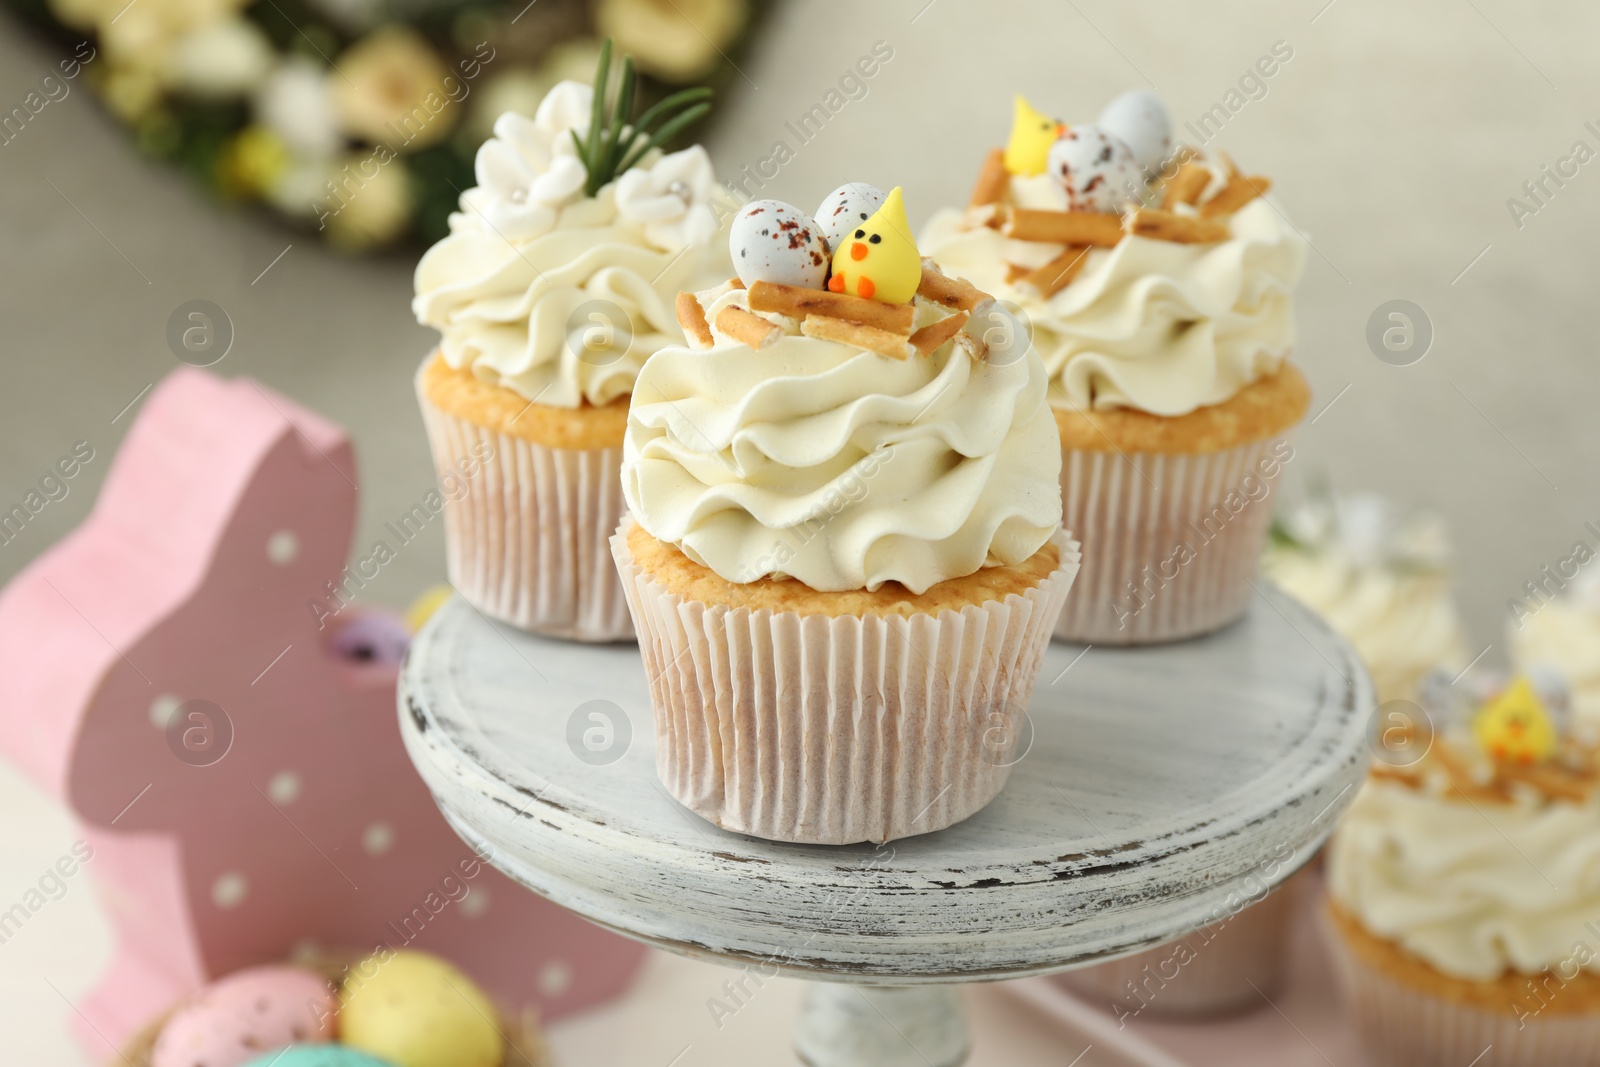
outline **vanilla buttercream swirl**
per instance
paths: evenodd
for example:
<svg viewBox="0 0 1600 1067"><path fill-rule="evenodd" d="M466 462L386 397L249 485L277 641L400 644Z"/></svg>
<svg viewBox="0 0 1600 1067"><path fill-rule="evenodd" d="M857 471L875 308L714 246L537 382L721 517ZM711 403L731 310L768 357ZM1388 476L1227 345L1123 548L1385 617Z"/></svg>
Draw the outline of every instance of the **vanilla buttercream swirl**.
<svg viewBox="0 0 1600 1067"><path fill-rule="evenodd" d="M1589 969L1600 972L1600 797L1593 795L1581 803L1531 798L1513 805L1472 804L1452 794L1438 795L1393 782L1373 781L1364 786L1335 833L1329 857L1330 887L1334 899L1372 934L1393 941L1446 975L1467 980L1490 980L1511 971L1533 973L1588 961Z"/></svg>
<svg viewBox="0 0 1600 1067"><path fill-rule="evenodd" d="M892 580L916 593L989 565L1017 565L1039 550L1061 523L1059 438L1047 401L1044 367L1024 343L990 350L990 359L974 360L962 344L948 342L930 356L893 359L843 343L800 335L796 320L768 314L785 334L758 350L715 331L711 349L664 348L647 362L634 389L624 453L623 488L632 513L646 530L731 582L746 583L765 577L793 578L818 591L873 590ZM747 308L744 290L726 289L705 301L710 322L727 306ZM989 325L990 340L1021 335L1013 322L1010 330ZM940 317L941 309L919 306L920 323Z"/></svg>
<svg viewBox="0 0 1600 1067"><path fill-rule="evenodd" d="M1453 555L1443 521L1425 513L1401 517L1388 502L1368 493L1314 500L1290 513L1283 524L1296 543L1269 547L1262 568L1276 583L1317 612L1353 644L1371 672L1380 700L1417 699L1422 679L1436 668L1460 669L1469 660L1465 631L1454 599Z"/></svg>
<svg viewBox="0 0 1600 1067"><path fill-rule="evenodd" d="M672 307L676 291L706 286L732 273L724 241L718 240L717 188L709 159L699 146L665 156L654 151L592 198L584 195L585 170L572 141L586 131L593 91L579 83L565 82L552 89L532 119L513 113L503 114L476 158L477 186L464 193L447 235L425 254L416 269L413 308L419 322L441 331L440 352L449 364L542 404L570 407L602 405L628 393L645 359L658 348L684 340Z"/></svg>
<svg viewBox="0 0 1600 1067"><path fill-rule="evenodd" d="M1113 248L1091 248L1079 274L1061 290L1042 300L1034 288L1008 279L1009 266L1040 268L1066 251L1062 245L1012 239L952 208L937 213L922 233L918 246L943 268L1016 305L1029 322L1035 344L1051 378L1051 402L1074 410L1129 408L1171 417L1228 400L1249 384L1276 371L1295 341L1291 293L1303 270L1307 243L1270 202L1257 198L1228 219L1229 239L1209 244L1185 244L1127 235ZM1011 186L1018 207L1066 210L1066 195L1050 175L1012 179Z"/></svg>

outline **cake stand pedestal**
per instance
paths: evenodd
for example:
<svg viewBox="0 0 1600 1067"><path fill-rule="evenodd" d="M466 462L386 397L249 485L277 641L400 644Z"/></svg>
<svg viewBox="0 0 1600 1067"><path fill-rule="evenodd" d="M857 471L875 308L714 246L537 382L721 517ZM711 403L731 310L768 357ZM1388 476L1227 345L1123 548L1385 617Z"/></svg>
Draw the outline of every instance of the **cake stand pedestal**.
<svg viewBox="0 0 1600 1067"><path fill-rule="evenodd" d="M794 1048L809 1067L953 1067L965 1060L969 1041L953 983L1044 974L1143 950L1224 918L1259 899L1312 858L1365 774L1372 684L1349 647L1309 611L1265 584L1243 620L1197 641L1135 649L1051 645L1025 723L1009 758L1016 763L1004 792L980 813L946 830L877 846L811 846L774 843L720 830L674 802L655 776L652 718L641 658L632 645L589 646L536 637L488 621L458 598L441 609L412 646L398 691L402 731L412 759L457 833L512 879L603 926L663 948L735 967L730 984L747 995L778 974L815 980L804 1002Z"/></svg>

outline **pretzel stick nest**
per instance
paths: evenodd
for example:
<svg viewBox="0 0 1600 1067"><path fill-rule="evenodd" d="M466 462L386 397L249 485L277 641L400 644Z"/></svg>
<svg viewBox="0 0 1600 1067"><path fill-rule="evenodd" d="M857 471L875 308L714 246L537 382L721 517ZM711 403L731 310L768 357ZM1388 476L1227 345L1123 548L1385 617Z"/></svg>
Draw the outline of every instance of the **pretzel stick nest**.
<svg viewBox="0 0 1600 1067"><path fill-rule="evenodd" d="M804 335L811 337L843 343L899 360L905 360L910 352L908 335L850 321L827 315L813 313L805 316L801 328Z"/></svg>
<svg viewBox="0 0 1600 1067"><path fill-rule="evenodd" d="M676 312L678 320L686 335L700 348L708 348L713 345L714 339L703 308L695 294L681 290L676 296Z"/></svg>
<svg viewBox="0 0 1600 1067"><path fill-rule="evenodd" d="M999 148L992 148L986 156L969 198L969 209L1000 204L1009 188L1010 176L1004 165L1004 151Z"/></svg>
<svg viewBox="0 0 1600 1067"><path fill-rule="evenodd" d="M783 335L782 329L768 320L745 309L730 305L720 311L716 320L717 329L736 340L758 350L775 342Z"/></svg>
<svg viewBox="0 0 1600 1067"><path fill-rule="evenodd" d="M1039 299L1046 299L1058 292L1072 281L1082 270L1090 249L1086 246L1069 246L1062 254L1043 266L1030 272L1018 284L1033 290Z"/></svg>
<svg viewBox="0 0 1600 1067"><path fill-rule="evenodd" d="M1170 210L1178 204L1195 204L1210 182L1210 173L1206 168L1193 161L1185 162L1164 189L1161 206L1165 210Z"/></svg>
<svg viewBox="0 0 1600 1067"><path fill-rule="evenodd" d="M945 275L930 258L922 260L922 274L916 294L929 301L954 310L971 311L993 298L965 280Z"/></svg>
<svg viewBox="0 0 1600 1067"><path fill-rule="evenodd" d="M1112 248L1119 243L1124 235L1123 216L1111 213L1045 210L1013 208L1003 232L1013 239L1071 245L1086 245Z"/></svg>
<svg viewBox="0 0 1600 1067"><path fill-rule="evenodd" d="M959 311L951 315L922 327L910 336L909 343L921 356L928 356L961 331L971 317L968 311Z"/></svg>
<svg viewBox="0 0 1600 1067"><path fill-rule="evenodd" d="M803 319L810 315L824 315L878 328L892 333L909 334L913 325L915 313L911 304L890 304L861 297L818 289L811 289L758 280L748 288L748 305L754 311L775 312L789 317Z"/></svg>
<svg viewBox="0 0 1600 1067"><path fill-rule="evenodd" d="M1201 218L1209 219L1232 214L1272 188L1272 181L1264 176L1248 176L1236 175L1211 199L1199 205L1198 212Z"/></svg>
<svg viewBox="0 0 1600 1067"><path fill-rule="evenodd" d="M1131 221L1130 232L1135 235L1178 243L1192 244L1222 241L1229 237L1229 229L1224 223L1208 219L1202 219L1152 208L1143 208L1134 214Z"/></svg>

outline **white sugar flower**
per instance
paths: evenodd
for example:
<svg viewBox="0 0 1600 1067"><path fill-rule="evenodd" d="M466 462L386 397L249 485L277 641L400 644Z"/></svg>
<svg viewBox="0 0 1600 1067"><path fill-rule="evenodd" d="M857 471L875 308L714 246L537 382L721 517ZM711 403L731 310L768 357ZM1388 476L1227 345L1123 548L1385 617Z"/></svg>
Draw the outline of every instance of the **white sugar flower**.
<svg viewBox="0 0 1600 1067"><path fill-rule="evenodd" d="M656 247L674 252L688 245L708 243L717 230L717 220L707 202L715 184L711 163L703 148L697 145L682 151L663 156L649 166L635 166L616 181L616 204L619 212L625 219L645 225L645 238Z"/></svg>

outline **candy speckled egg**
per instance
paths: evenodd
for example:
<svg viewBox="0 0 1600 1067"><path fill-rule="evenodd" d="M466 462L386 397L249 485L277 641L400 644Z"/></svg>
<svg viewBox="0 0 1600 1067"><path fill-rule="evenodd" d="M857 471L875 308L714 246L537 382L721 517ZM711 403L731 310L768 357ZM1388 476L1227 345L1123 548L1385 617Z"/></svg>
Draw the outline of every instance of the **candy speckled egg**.
<svg viewBox="0 0 1600 1067"><path fill-rule="evenodd" d="M328 981L320 975L294 966L266 966L241 971L215 982L177 1010L164 1025L151 1051L150 1067L240 1067L265 1051L301 1043L327 1042L334 1037L338 1000Z"/></svg>
<svg viewBox="0 0 1600 1067"><path fill-rule="evenodd" d="M815 215L817 225L827 243L830 252L837 250L842 240L881 208L887 197L885 192L867 183L851 182L840 186L824 198Z"/></svg>
<svg viewBox="0 0 1600 1067"><path fill-rule="evenodd" d="M341 992L340 1035L343 1043L401 1067L498 1067L502 1059L502 1043L495 1021L497 1013L486 995L461 971L438 957L415 951L385 952L372 956L351 968Z"/></svg>
<svg viewBox="0 0 1600 1067"><path fill-rule="evenodd" d="M250 1062L246 1067L394 1067L389 1062L377 1059L361 1051L337 1044L296 1046L266 1054Z"/></svg>
<svg viewBox="0 0 1600 1067"><path fill-rule="evenodd" d="M1097 121L1099 127L1128 145L1138 165L1147 173L1155 173L1171 154L1173 146L1171 120L1167 107L1157 94L1148 89L1136 88L1124 92L1111 101L1101 113Z"/></svg>
<svg viewBox="0 0 1600 1067"><path fill-rule="evenodd" d="M1116 212L1141 195L1146 183L1130 148L1122 141L1094 125L1081 125L1068 129L1049 151L1047 170L1066 191L1069 209L1077 211Z"/></svg>
<svg viewBox="0 0 1600 1067"><path fill-rule="evenodd" d="M815 221L803 211L789 204L774 200L757 200L749 203L735 216L730 229L730 253L738 276L747 286L759 280L808 288L820 288L826 280L830 260L827 246Z"/></svg>

